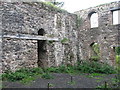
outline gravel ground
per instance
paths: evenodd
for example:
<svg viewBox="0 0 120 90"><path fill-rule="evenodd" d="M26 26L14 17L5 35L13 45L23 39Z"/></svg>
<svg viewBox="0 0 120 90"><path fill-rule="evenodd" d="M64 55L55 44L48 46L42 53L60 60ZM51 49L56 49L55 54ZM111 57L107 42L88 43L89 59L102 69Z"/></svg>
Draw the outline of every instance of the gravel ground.
<svg viewBox="0 0 120 90"><path fill-rule="evenodd" d="M38 78L30 83L26 84L23 84L19 82L11 82L3 81L3 87L6 88L48 88L48 81L50 84L50 88L95 88L99 85L103 84L105 81L110 82L111 82L111 79L114 78L115 78L115 74L106 75L102 76L88 77L89 75L84 74L82 75L72 75L73 79L73 83L70 83L71 79L71 75L67 74L57 73L52 73L52 74L54 78L55 79L43 79L38 77Z"/></svg>

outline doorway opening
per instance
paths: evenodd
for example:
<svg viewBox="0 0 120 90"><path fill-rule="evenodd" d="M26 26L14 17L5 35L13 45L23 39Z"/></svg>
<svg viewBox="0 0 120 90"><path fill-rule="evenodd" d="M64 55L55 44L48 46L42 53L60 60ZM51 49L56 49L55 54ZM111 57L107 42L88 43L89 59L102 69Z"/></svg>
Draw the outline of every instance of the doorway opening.
<svg viewBox="0 0 120 90"><path fill-rule="evenodd" d="M46 52L47 52L46 47L46 41L44 40L38 40L37 45L38 43L38 66L43 68L44 67L46 66L47 55ZM44 29L41 28L40 30L39 28L38 35L43 36L44 36L45 32Z"/></svg>
<svg viewBox="0 0 120 90"><path fill-rule="evenodd" d="M97 61L100 59L100 51L99 44L94 42L90 44L91 52L90 60Z"/></svg>

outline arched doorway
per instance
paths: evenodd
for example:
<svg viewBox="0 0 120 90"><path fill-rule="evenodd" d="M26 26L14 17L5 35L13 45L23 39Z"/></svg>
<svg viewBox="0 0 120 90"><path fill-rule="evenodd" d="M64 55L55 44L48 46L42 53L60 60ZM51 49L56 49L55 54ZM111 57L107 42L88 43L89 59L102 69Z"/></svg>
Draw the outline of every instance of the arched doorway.
<svg viewBox="0 0 120 90"><path fill-rule="evenodd" d="M46 41L44 40L38 40L37 45L38 43L38 66L43 68L44 67L46 66L47 56L46 51L47 53L46 46ZM44 29L41 28L40 30L39 28L38 35L43 36L44 36L45 32Z"/></svg>

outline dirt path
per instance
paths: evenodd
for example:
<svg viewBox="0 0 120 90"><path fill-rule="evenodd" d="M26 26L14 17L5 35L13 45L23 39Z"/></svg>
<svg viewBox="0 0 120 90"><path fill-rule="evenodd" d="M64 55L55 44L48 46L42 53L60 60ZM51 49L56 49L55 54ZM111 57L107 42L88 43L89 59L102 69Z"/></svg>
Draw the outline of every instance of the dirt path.
<svg viewBox="0 0 120 90"><path fill-rule="evenodd" d="M111 82L112 78L115 78L115 74L100 76L91 77L89 76L88 78L88 75L72 75L73 82L71 84L71 75L67 74L62 74L54 73L52 74L54 78L55 79L46 79L38 78L30 83L29 84L25 84L25 85L19 82L3 82L3 87L6 88L47 88L48 86L48 81L49 83L50 88L95 88L99 85L100 85L106 81L109 82Z"/></svg>

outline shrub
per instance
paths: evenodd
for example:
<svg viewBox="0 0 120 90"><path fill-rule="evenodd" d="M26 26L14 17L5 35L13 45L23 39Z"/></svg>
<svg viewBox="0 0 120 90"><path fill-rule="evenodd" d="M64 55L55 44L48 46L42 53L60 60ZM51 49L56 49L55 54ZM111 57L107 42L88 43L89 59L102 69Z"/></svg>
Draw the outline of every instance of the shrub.
<svg viewBox="0 0 120 90"><path fill-rule="evenodd" d="M28 69L26 68L22 68L20 69L15 72L8 71L3 74L2 73L2 78L3 80L14 81L21 81L25 79L26 79L30 80L28 79L37 75L42 75L43 74L43 70L40 68L32 68Z"/></svg>
<svg viewBox="0 0 120 90"><path fill-rule="evenodd" d="M77 65L73 66L67 66L63 65L58 67L51 67L47 69L47 71L57 73L71 73L69 74L74 73L72 74L81 73L96 73L109 74L116 73L116 70L112 67L107 64L94 61L84 61L82 62L78 62Z"/></svg>
<svg viewBox="0 0 120 90"><path fill-rule="evenodd" d="M11 73L3 74L2 77L3 80L15 81L22 80L23 80L23 79L28 77L26 74L19 72L12 73L14 72Z"/></svg>
<svg viewBox="0 0 120 90"><path fill-rule="evenodd" d="M91 61L85 61L81 63L79 63L77 64L77 68L80 72L87 73L100 73L109 74L116 73L116 70L112 67L107 64L93 61L89 62Z"/></svg>

